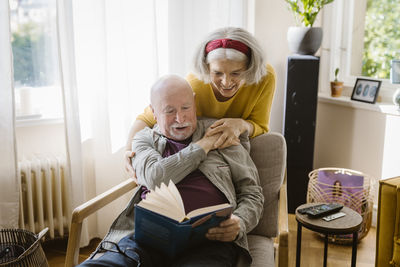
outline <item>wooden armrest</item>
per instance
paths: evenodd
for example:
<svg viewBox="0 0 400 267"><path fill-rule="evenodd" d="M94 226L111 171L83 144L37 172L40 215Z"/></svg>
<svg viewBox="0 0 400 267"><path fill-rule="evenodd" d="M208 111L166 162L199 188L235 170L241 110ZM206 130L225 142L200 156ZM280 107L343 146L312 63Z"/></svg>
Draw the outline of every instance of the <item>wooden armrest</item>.
<svg viewBox="0 0 400 267"><path fill-rule="evenodd" d="M280 189L279 202L279 212L278 219L279 229L279 233L278 262L278 267L288 267L288 239L289 234L288 219L287 195L287 193L286 170L285 175L283 183Z"/></svg>
<svg viewBox="0 0 400 267"><path fill-rule="evenodd" d="M137 185L134 179L130 178L125 181L115 186L103 193L86 202L74 209L72 213L71 225L70 229L65 263L65 267L70 267L78 265L79 251L79 246L81 234L83 220L101 208L105 206L136 187Z"/></svg>

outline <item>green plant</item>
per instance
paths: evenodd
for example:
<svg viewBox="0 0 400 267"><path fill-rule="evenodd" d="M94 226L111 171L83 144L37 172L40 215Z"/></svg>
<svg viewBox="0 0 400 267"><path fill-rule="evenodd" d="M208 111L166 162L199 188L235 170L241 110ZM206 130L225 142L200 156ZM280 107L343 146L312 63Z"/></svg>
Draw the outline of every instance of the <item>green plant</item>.
<svg viewBox="0 0 400 267"><path fill-rule="evenodd" d="M33 22L27 22L20 25L18 31L14 32L11 40L13 56L14 81L17 86L44 86L52 83L51 77L52 77L50 70L44 63L47 58L48 60L50 49L43 44L49 43L49 35L42 30L39 25Z"/></svg>
<svg viewBox="0 0 400 267"><path fill-rule="evenodd" d="M288 3L291 10L294 14L297 22L302 24L307 27L312 27L318 14L324 5L326 5L334 1L335 0L284 0Z"/></svg>
<svg viewBox="0 0 400 267"><path fill-rule="evenodd" d="M335 80L333 81L337 82L338 80L337 76L338 78L339 68L336 68L335 71Z"/></svg>
<svg viewBox="0 0 400 267"><path fill-rule="evenodd" d="M368 0L365 18L364 44L362 64L362 76L371 77L381 79L390 79L390 61L393 59L400 58L400 32L397 25L400 23L400 17L397 15L400 11L400 6L398 0L382 0L378 1Z"/></svg>

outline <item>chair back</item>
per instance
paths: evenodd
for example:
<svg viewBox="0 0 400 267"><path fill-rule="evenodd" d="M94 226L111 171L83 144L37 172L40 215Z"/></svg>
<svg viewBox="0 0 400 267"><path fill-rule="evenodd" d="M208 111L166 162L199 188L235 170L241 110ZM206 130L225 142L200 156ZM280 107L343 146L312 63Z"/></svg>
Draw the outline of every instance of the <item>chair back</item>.
<svg viewBox="0 0 400 267"><path fill-rule="evenodd" d="M257 226L252 230L250 234L255 234L270 237L276 237L278 234L278 218L279 196L279 191L284 179L286 164L286 142L284 138L280 133L270 132L256 137L250 140L251 147L250 154L258 170L261 185L263 189L264 201L264 208L262 216Z"/></svg>

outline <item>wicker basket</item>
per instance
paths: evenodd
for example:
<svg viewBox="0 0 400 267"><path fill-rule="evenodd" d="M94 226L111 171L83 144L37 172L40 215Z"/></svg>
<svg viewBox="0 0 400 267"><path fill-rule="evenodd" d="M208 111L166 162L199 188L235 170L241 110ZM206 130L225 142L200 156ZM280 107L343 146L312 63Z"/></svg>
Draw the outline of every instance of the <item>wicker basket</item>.
<svg viewBox="0 0 400 267"><path fill-rule="evenodd" d="M15 267L30 267L32 266L45 267L49 266L43 250L40 243L40 239L45 235L49 228L46 228L37 235L31 232L25 230L17 229L0 229L0 266Z"/></svg>
<svg viewBox="0 0 400 267"><path fill-rule="evenodd" d="M356 211L362 216L363 220L361 227L358 234L358 239L360 240L367 235L371 226L373 205L373 196L372 194L375 183L371 176L354 170L341 168L321 168L311 171L309 174L309 179L307 197L307 203L322 202L332 203L334 202L339 203ZM319 175L322 175L322 172L333 180L332 178L339 175L342 180L351 179L362 177L362 185L356 186L350 186L338 185L341 183L337 181L330 183L323 181ZM333 235L329 237L329 241L341 244L350 244L352 241L352 235ZM351 184L350 180L348 180L347 184Z"/></svg>

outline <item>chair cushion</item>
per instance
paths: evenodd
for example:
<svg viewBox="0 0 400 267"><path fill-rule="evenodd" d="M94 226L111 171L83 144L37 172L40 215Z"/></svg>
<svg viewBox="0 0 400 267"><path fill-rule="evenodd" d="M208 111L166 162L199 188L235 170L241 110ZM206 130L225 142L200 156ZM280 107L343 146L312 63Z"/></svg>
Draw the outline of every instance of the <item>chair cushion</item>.
<svg viewBox="0 0 400 267"><path fill-rule="evenodd" d="M274 243L273 238L263 237L265 236L253 235L248 235L249 246L250 254L252 257L253 262L252 262L251 266L254 267L273 267L275 266L274 257Z"/></svg>
<svg viewBox="0 0 400 267"><path fill-rule="evenodd" d="M279 191L283 181L286 164L286 143L284 137L278 133L267 133L251 139L251 149L250 154L258 170L261 185L263 189L264 201L264 211L257 227L250 232L253 234L262 235L268 237L275 237L278 233L278 217L279 195Z"/></svg>

